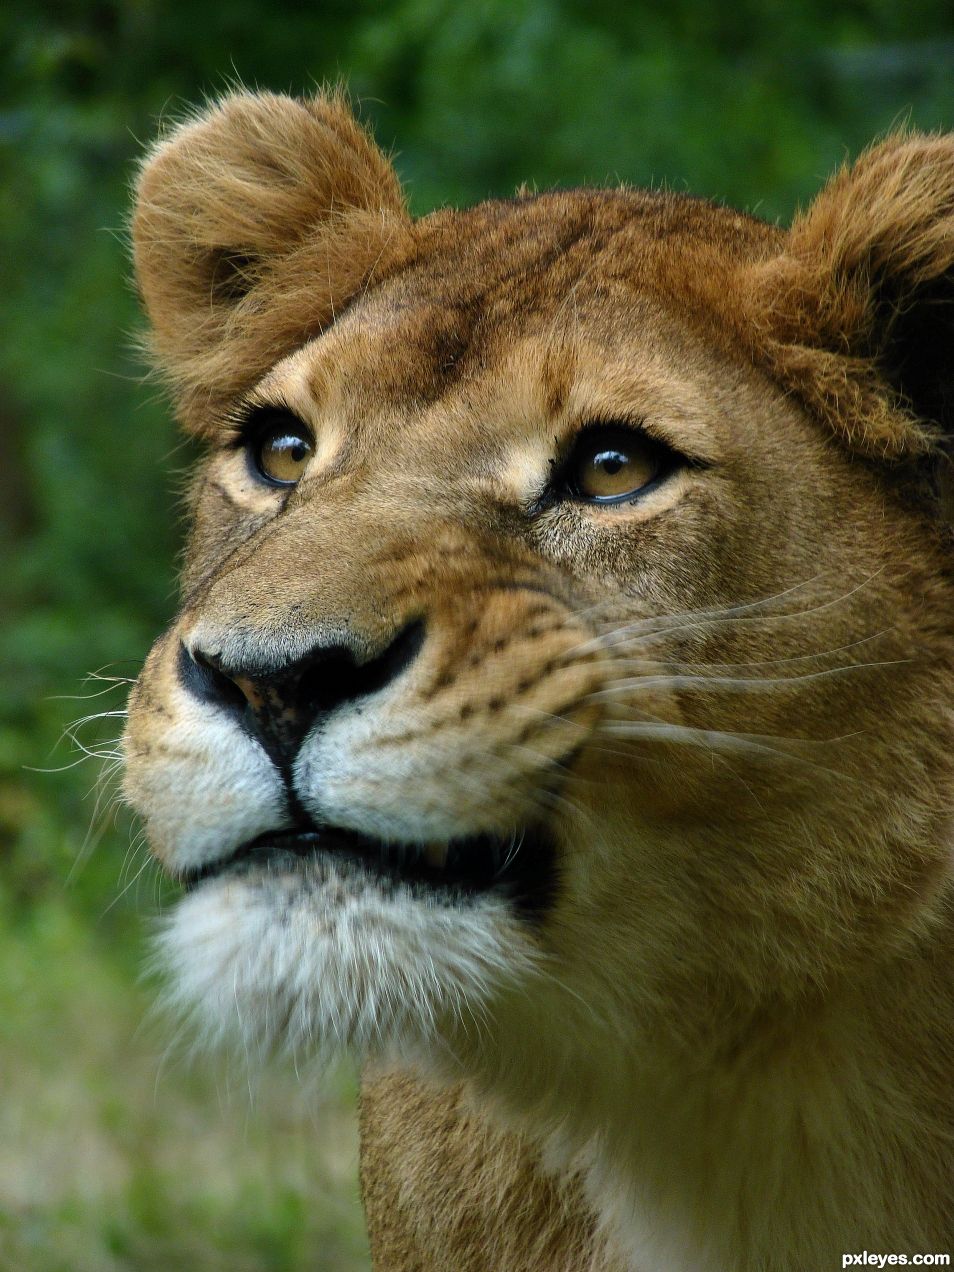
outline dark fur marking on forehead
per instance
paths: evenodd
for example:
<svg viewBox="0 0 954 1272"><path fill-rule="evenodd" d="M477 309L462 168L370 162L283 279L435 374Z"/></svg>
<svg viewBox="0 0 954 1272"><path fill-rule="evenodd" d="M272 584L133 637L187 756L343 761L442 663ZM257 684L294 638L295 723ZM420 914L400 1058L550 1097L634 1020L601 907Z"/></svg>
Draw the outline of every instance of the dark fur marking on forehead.
<svg viewBox="0 0 954 1272"><path fill-rule="evenodd" d="M542 240L535 234L522 234L503 249L494 240L474 245L480 266L479 282L464 288L456 272L433 274L431 263L415 262L382 286L385 304L394 310L408 309L406 369L391 363L387 387L395 396L412 401L418 408L435 405L483 360L488 350L499 337L502 325L560 306L562 287L553 295L552 271L563 263L567 274L566 289L570 289L605 249L617 231L594 228L588 207L565 224L556 238L551 234ZM556 404L566 392L553 382L548 395ZM585 262L579 259L581 250L586 252ZM386 294L393 287L393 299Z"/></svg>

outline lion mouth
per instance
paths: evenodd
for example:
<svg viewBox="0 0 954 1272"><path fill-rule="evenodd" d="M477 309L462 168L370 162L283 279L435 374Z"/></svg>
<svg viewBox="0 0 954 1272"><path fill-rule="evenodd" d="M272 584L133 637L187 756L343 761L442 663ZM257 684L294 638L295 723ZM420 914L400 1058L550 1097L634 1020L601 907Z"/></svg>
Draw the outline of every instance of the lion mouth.
<svg viewBox="0 0 954 1272"><path fill-rule="evenodd" d="M239 846L234 852L217 861L179 875L180 880L189 891L202 882L219 876L296 866L295 862L326 857L363 870L384 885L411 884L416 889L464 896L494 892L506 895L519 909L533 913L547 907L555 886L555 848L550 834L541 826L526 827L507 835L482 834L439 842L384 841L336 826L301 826L266 832Z"/></svg>

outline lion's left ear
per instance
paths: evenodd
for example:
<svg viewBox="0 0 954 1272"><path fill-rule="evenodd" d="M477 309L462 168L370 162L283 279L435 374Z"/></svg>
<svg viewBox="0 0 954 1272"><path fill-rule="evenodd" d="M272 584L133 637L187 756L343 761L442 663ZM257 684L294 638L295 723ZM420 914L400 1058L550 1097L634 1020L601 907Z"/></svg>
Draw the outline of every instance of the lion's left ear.
<svg viewBox="0 0 954 1272"><path fill-rule="evenodd" d="M929 451L954 440L954 136L896 136L868 150L853 166L842 169L791 227L780 254L759 264L748 273L749 315L754 321L756 357L856 452L896 459Z"/></svg>

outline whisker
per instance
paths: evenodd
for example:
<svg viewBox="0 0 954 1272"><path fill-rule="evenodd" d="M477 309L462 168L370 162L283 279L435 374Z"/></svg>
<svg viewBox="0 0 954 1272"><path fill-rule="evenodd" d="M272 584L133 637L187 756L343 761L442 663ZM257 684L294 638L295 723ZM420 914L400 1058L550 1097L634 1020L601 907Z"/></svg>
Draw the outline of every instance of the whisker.
<svg viewBox="0 0 954 1272"><path fill-rule="evenodd" d="M673 615L655 616L620 625L594 637L568 652L577 655L606 648L625 641L654 641L698 627L759 623L767 624L806 618L825 611L836 605L844 603L884 572L882 567L850 589L828 600L804 609L764 614L750 612L762 609L807 585L801 583L767 598L738 605ZM669 623L669 626L659 627L659 623Z"/></svg>
<svg viewBox="0 0 954 1272"><path fill-rule="evenodd" d="M95 802L83 841L76 853L65 880L65 886L69 886L78 875L102 840L109 826L110 814L115 820L115 814L122 802L122 797L117 785L121 764L118 759L106 765L101 771L85 798L95 792Z"/></svg>
<svg viewBox="0 0 954 1272"><path fill-rule="evenodd" d="M101 753L82 747L83 754L74 760L57 766L38 766L22 765L23 772L30 772L47 775L57 774L68 771L92 759L112 761L119 758L116 753Z"/></svg>
<svg viewBox="0 0 954 1272"><path fill-rule="evenodd" d="M823 576L814 576L777 593L746 602L720 607L709 607L648 616L622 624L608 632L595 637L596 647L601 649L606 641L628 633L655 632L660 624L706 622L730 617L741 616L763 609L818 581ZM578 620L591 617L602 608L620 607L619 597L576 612L573 617Z"/></svg>
<svg viewBox="0 0 954 1272"><path fill-rule="evenodd" d="M525 838L525 833L522 829L519 833L511 833L510 842L504 858L497 871L498 876L506 872L513 863L518 855L523 845Z"/></svg>
<svg viewBox="0 0 954 1272"><path fill-rule="evenodd" d="M142 667L142 659L126 659L113 661L96 670L86 673L81 680L83 684L102 682L104 687L87 694L57 694L45 696L44 701L56 701L83 700L97 697L112 690L121 685L131 685L135 683L136 677L130 676L107 674L111 668L130 663L138 669Z"/></svg>
<svg viewBox="0 0 954 1272"><path fill-rule="evenodd" d="M105 908L100 915L100 920L106 917L111 911L126 895L150 867L158 868L157 864L150 854L146 854L142 864L137 872Z"/></svg>
<svg viewBox="0 0 954 1272"><path fill-rule="evenodd" d="M47 695L43 700L48 702L61 701L88 701L101 697L118 689L129 686L135 683L135 678L125 677L109 677L91 673L85 680L103 681L107 682L103 686L88 693L64 694Z"/></svg>
<svg viewBox="0 0 954 1272"><path fill-rule="evenodd" d="M760 691L777 689L781 686L811 682L856 671L903 665L912 661L907 659L849 664L818 671L780 677L744 677L667 674L629 677L618 680L611 686L595 691L589 695L591 699L601 699L611 697L618 693L652 689L661 687L672 688L700 687L704 689L723 688Z"/></svg>
<svg viewBox="0 0 954 1272"><path fill-rule="evenodd" d="M604 721L600 730L612 736L640 739L653 739L668 743L701 746L707 748L780 759L803 765L836 778L857 784L858 780L849 774L829 769L795 752L771 744L776 743L786 744L791 747L826 746L845 740L846 735L830 739L818 740L785 737L778 735L755 735L723 730L712 730L654 720L620 721Z"/></svg>
<svg viewBox="0 0 954 1272"><path fill-rule="evenodd" d="M804 661L821 659L855 649L889 635L891 629L883 629L842 645L811 652L800 653L777 659L749 660L741 660L730 662L693 662L665 659L665 665L676 669L690 671L697 669L716 670L732 670L740 668L779 666ZM659 657L634 657L613 655L612 666L649 666L658 668L661 664Z"/></svg>

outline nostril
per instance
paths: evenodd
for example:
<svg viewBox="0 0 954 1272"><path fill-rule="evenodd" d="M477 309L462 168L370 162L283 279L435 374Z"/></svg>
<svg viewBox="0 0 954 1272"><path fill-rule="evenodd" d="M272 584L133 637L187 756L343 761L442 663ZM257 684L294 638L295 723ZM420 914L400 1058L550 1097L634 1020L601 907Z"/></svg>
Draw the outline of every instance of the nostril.
<svg viewBox="0 0 954 1272"><path fill-rule="evenodd" d="M399 677L416 659L424 643L425 631L423 620L417 619L408 623L400 633L396 636L382 654L362 667L362 682L359 690L364 693L371 693Z"/></svg>
<svg viewBox="0 0 954 1272"><path fill-rule="evenodd" d="M317 650L297 664L293 671L294 687L290 694L297 708L312 716L329 711L340 705L370 695L395 679L414 661L424 642L424 623L415 619L398 634L381 654L365 662L358 662L350 650L341 646Z"/></svg>
<svg viewBox="0 0 954 1272"><path fill-rule="evenodd" d="M179 677L185 688L195 697L201 701L215 705L224 706L244 711L248 704L247 697L236 683L215 666L209 657L198 651L192 653L180 642L178 661Z"/></svg>
<svg viewBox="0 0 954 1272"><path fill-rule="evenodd" d="M256 738L280 764L286 764L319 719L343 705L374 693L400 676L418 656L425 639L424 621L416 619L406 624L380 653L360 663L353 649L343 645L319 645L301 658L276 668L248 662L223 668L220 655L192 649L180 642L177 667L182 685L197 701L229 710L250 735Z"/></svg>

